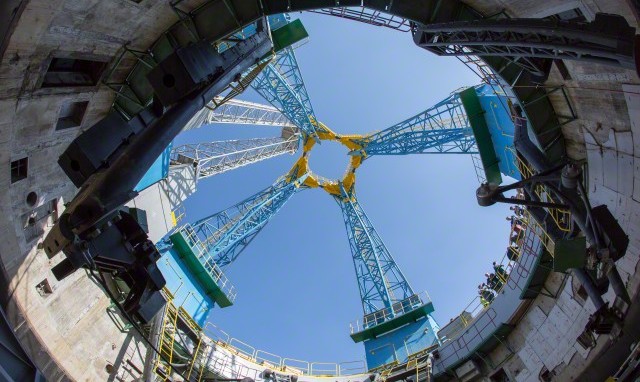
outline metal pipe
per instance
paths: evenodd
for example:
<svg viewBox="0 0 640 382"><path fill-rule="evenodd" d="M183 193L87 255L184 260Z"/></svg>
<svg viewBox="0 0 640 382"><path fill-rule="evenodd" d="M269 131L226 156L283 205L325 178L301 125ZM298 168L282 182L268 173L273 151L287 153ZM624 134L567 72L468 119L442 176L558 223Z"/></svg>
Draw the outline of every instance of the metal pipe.
<svg viewBox="0 0 640 382"><path fill-rule="evenodd" d="M261 57L267 54L271 46L268 38L263 38L247 51L241 53L222 75L203 88L195 90L191 94L171 108L163 115L133 138L129 145L115 162L101 174L95 176L92 182L82 189L76 200L77 204L70 212L69 223L75 232L81 232L89 228L105 215L135 196L133 189L135 185L161 153L196 113L203 108L213 97L219 93L241 73L250 67Z"/></svg>
<svg viewBox="0 0 640 382"><path fill-rule="evenodd" d="M579 280L581 284L584 288L595 307L596 311L599 311L605 304L600 292L589 275L588 275L584 269L580 268L573 268L573 273Z"/></svg>
<svg viewBox="0 0 640 382"><path fill-rule="evenodd" d="M612 266L607 275L608 280L616 295L626 302L627 304L631 304L630 297L627 290L615 265Z"/></svg>

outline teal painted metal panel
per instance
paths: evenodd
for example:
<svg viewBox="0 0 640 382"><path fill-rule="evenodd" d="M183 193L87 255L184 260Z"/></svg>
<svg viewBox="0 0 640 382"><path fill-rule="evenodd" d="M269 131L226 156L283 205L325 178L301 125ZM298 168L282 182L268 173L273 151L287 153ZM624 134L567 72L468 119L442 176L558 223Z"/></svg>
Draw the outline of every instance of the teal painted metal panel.
<svg viewBox="0 0 640 382"><path fill-rule="evenodd" d="M193 274L180 258L177 252L169 247L170 249L163 251L161 259L157 263L158 267L162 273L166 281L166 287L174 296L174 304L179 307L182 306L198 325L204 326L207 318L211 310L214 306L214 302L206 293L204 289Z"/></svg>
<svg viewBox="0 0 640 382"><path fill-rule="evenodd" d="M410 323L393 331L382 334L375 338L370 339L364 342L366 356L367 368L371 369L379 367L394 361L402 363L406 362L409 356L430 347L438 342L436 334L439 330L439 326L431 316L427 315L421 319Z"/></svg>
<svg viewBox="0 0 640 382"><path fill-rule="evenodd" d="M460 98L472 128L487 180L490 183L498 185L502 183L502 178L500 174L499 161L492 143L491 136L485 117L485 113L480 102L476 89L472 87L465 90L459 93Z"/></svg>
<svg viewBox="0 0 640 382"><path fill-rule="evenodd" d="M162 153L156 160L148 170L136 186L135 185L134 191L139 192L145 189L161 180L166 178L168 174L170 159L170 155L173 143L171 143Z"/></svg>
<svg viewBox="0 0 640 382"><path fill-rule="evenodd" d="M491 139L496 157L498 158L498 166L501 173L519 181L521 177L516 165L516 160L513 148L513 142L515 127L509 111L509 101L506 95L498 93L501 89L497 86L484 85L476 87L479 102L484 112L484 117Z"/></svg>

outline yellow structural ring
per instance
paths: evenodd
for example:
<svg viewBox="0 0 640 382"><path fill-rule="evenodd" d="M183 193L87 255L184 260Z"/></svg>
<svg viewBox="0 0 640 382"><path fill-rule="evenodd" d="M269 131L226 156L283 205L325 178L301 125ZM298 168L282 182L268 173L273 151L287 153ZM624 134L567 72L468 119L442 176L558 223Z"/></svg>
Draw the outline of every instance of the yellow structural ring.
<svg viewBox="0 0 640 382"><path fill-rule="evenodd" d="M322 188L331 195L338 196L342 196L341 186L347 194L351 194L355 184L355 171L362 164L363 156L355 155L351 156L350 162L346 172L342 180L330 180L319 177L309 169L308 159L311 151L317 142L316 138L307 136L303 142L303 148L301 157L296 161L288 174L289 179L292 181L301 177L305 174L309 174L302 184L310 188ZM317 137L320 141L333 141L341 143L351 151L358 151L364 147L357 141L364 139L366 136L358 135L338 135L321 122L312 121L316 127Z"/></svg>

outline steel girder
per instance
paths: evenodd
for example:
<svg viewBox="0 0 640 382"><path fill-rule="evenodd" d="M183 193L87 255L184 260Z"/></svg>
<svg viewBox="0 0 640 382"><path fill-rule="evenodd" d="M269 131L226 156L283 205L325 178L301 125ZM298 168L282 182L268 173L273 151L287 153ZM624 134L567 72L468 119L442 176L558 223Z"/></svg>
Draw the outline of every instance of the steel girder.
<svg viewBox="0 0 640 382"><path fill-rule="evenodd" d="M365 315L387 308L393 313L392 305L396 302L401 301L413 295L413 291L369 219L358 202L354 192L348 195L333 196L341 209L348 236L350 248L354 264L361 299Z"/></svg>
<svg viewBox="0 0 640 382"><path fill-rule="evenodd" d="M359 7L343 7L331 8L311 9L309 12L327 15L342 18L376 26L381 26L400 31L401 32L408 32L411 30L410 21L405 18L393 15L374 9L361 6Z"/></svg>
<svg viewBox="0 0 640 382"><path fill-rule="evenodd" d="M284 177L277 180L274 184L229 208L196 222L191 225L198 238L204 246L206 252L215 264L221 268L232 263L268 222L302 186L307 176L306 174L301 177L292 181Z"/></svg>
<svg viewBox="0 0 640 382"><path fill-rule="evenodd" d="M217 107L215 101L222 100L218 96L214 102L209 103L206 107L196 114L183 130L185 131L198 128L204 125L216 123L221 124L239 124L267 126L295 128L295 125L290 122L281 112L271 106L245 101L233 99L227 101Z"/></svg>
<svg viewBox="0 0 640 382"><path fill-rule="evenodd" d="M399 155L429 153L444 153L471 154L476 152L475 139L467 117L457 92L427 110L408 119L379 132L369 135L357 141L363 146L363 150L352 152L353 155L362 155L366 157L374 155Z"/></svg>
<svg viewBox="0 0 640 382"><path fill-rule="evenodd" d="M316 118L298 66L293 49L289 47L279 52L273 62L266 66L260 75L253 81L252 86L255 90L300 129L303 135L317 137L316 130Z"/></svg>
<svg viewBox="0 0 640 382"><path fill-rule="evenodd" d="M449 55L499 56L510 60L537 75L547 75L548 65L536 59L563 59L578 60L616 66L638 71L635 57L636 43L635 29L629 26L623 16L607 14L597 14L593 22L582 22L541 19L511 19L459 21L424 25L414 23L413 30L414 42L419 46L439 55Z"/></svg>
<svg viewBox="0 0 640 382"><path fill-rule="evenodd" d="M287 153L291 154L295 153L298 147L298 135L294 134L285 139L280 137L266 138L257 138L245 140L234 140L182 145L173 149L171 153L171 163L190 164L197 166L196 175L198 180L228 171Z"/></svg>

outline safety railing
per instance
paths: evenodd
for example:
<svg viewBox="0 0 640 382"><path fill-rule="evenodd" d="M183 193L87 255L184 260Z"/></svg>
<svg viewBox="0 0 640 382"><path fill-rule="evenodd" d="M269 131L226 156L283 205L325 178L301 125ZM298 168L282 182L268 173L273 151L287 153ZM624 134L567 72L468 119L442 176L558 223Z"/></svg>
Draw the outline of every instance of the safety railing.
<svg viewBox="0 0 640 382"><path fill-rule="evenodd" d="M538 250L534 243L539 243L552 253L554 243L544 229L529 214L527 210L523 208L521 216L515 216L517 223L512 225L506 252L494 268L494 288L489 288L490 293L485 293L485 296L477 295L463 308L462 313L451 319L450 323L441 328L440 332L446 332L446 337L440 338L444 343L457 337L469 327L481 313L489 309L494 298L504 291L507 285L512 286L519 285L511 279L528 276L530 264L519 264L520 260L525 253L536 254ZM518 274L518 272L513 272L517 261L526 275ZM532 261L537 256L526 256ZM491 284L492 279L486 281ZM453 326L448 328L449 324Z"/></svg>
<svg viewBox="0 0 640 382"><path fill-rule="evenodd" d="M364 360L341 362L312 362L290 358L286 358L279 355L258 349L236 338L232 337L213 323L207 322L203 328L203 332L205 336L218 345L226 349L235 355L239 356L249 361L273 370L285 373L301 375L318 376L335 376L359 374L367 372L366 364Z"/></svg>
<svg viewBox="0 0 640 382"><path fill-rule="evenodd" d="M387 307L366 315L363 318L361 322L358 318L350 324L350 330L352 334L370 328L419 308L431 302L430 297L426 291L413 295L403 300L394 302L391 307Z"/></svg>
<svg viewBox="0 0 640 382"><path fill-rule="evenodd" d="M565 209L551 208L546 208L547 211L554 221L556 225L561 231L568 232L571 230L571 226L572 220L570 211ZM523 179L527 179L533 176L534 172L528 164L526 163L518 156L513 148L507 148L507 150L511 151L516 160L516 164ZM546 187L539 183L535 188L534 192L542 202L557 203L549 192Z"/></svg>
<svg viewBox="0 0 640 382"><path fill-rule="evenodd" d="M479 154L474 153L470 155L471 157L474 168L475 173L479 184L483 184L487 181L486 178L483 165Z"/></svg>
<svg viewBox="0 0 640 382"><path fill-rule="evenodd" d="M322 14L360 22L376 26L380 26L389 28L403 32L409 32L411 29L409 20L372 9L364 7L342 7L340 8L329 8L309 10L309 12Z"/></svg>
<svg viewBox="0 0 640 382"><path fill-rule="evenodd" d="M233 304L237 295L235 288L223 272L217 265L206 249L205 245L200 240L196 233L190 225L185 225L181 230L184 237L198 259L202 264L207 272L219 288Z"/></svg>
<svg viewBox="0 0 640 382"><path fill-rule="evenodd" d="M174 226L175 227L179 226L180 222L185 218L186 214L186 209L184 205L181 204L175 208L172 212L172 222Z"/></svg>

